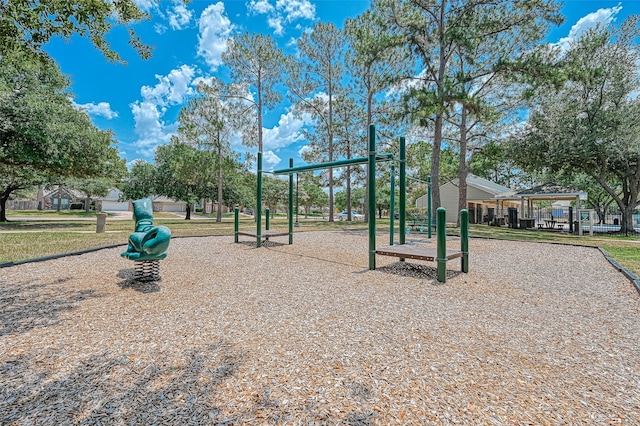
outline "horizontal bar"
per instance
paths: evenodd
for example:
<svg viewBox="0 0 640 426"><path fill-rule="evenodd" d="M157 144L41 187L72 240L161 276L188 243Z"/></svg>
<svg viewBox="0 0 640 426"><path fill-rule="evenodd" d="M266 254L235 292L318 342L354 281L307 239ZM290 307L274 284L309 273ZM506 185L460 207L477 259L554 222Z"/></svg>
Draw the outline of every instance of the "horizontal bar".
<svg viewBox="0 0 640 426"><path fill-rule="evenodd" d="M275 170L271 172L274 174L287 174L296 173L302 171L318 170L337 167L341 167L358 164L364 164L368 162L368 157L359 157L357 158L347 159L301 166L291 168ZM378 154L376 157L376 161L386 161L393 160L393 154Z"/></svg>

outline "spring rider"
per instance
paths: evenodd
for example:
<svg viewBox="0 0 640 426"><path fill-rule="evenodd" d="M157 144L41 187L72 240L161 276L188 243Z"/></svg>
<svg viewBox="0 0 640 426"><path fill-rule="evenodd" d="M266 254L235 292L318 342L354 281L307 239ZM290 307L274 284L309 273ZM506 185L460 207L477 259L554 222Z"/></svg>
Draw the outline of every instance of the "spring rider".
<svg viewBox="0 0 640 426"><path fill-rule="evenodd" d="M153 226L153 214L152 203L150 199L140 199L133 202L133 216L135 223L135 230L129 237L127 250L120 255L136 262L135 279L141 281L156 281L160 280L159 269L159 260L164 259L167 255L167 249L169 245L171 234L170 228L163 226Z"/></svg>

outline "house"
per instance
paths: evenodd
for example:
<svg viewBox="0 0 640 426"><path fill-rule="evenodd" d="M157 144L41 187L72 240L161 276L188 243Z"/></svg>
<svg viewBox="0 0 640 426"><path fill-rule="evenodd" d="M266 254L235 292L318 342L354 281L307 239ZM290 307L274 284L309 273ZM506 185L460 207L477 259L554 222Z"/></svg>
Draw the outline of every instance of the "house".
<svg viewBox="0 0 640 426"><path fill-rule="evenodd" d="M82 203L82 207L83 209L86 198L85 194L79 191L65 187L61 185L57 185L55 189L49 190L42 188L39 190L37 196L38 208L42 210L68 210L71 208L71 204L76 203Z"/></svg>
<svg viewBox="0 0 640 426"><path fill-rule="evenodd" d="M172 199L162 196L152 196L148 197L152 200L153 208L153 212L163 212L182 213L186 213L186 203L182 201L176 201Z"/></svg>
<svg viewBox="0 0 640 426"><path fill-rule="evenodd" d="M492 221L495 215L502 223L506 210L510 207L520 207L519 201L506 199L497 201L495 197L515 193L509 188L495 183L483 178L470 174L467 177L467 203L466 207L469 212L469 223L480 223ZM440 186L440 196L441 206L445 208L447 213L447 222L456 223L458 219L459 211L458 200L459 202L459 179L455 178ZM416 200L416 208L427 208L427 194Z"/></svg>
<svg viewBox="0 0 640 426"><path fill-rule="evenodd" d="M95 198L96 206L96 210L101 211L132 211L131 200L121 201L125 198L120 190L116 188L112 188L107 196ZM167 212L182 213L186 212L186 204L180 201L176 201L163 196L149 196L148 198L152 200L153 210L155 212Z"/></svg>
<svg viewBox="0 0 640 426"><path fill-rule="evenodd" d="M118 188L113 188L109 190L109 193L104 197L96 197L95 200L96 211L128 211L131 209L129 201L121 201L123 198L122 193Z"/></svg>

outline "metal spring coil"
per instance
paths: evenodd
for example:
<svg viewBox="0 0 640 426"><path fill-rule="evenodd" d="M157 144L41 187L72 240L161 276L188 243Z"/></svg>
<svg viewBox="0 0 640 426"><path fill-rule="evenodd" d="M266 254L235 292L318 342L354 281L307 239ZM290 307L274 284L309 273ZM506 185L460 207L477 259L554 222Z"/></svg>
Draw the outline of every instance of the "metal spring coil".
<svg viewBox="0 0 640 426"><path fill-rule="evenodd" d="M135 262L136 264L134 279L138 281L160 281L159 266L159 260L147 260L145 261L139 261Z"/></svg>

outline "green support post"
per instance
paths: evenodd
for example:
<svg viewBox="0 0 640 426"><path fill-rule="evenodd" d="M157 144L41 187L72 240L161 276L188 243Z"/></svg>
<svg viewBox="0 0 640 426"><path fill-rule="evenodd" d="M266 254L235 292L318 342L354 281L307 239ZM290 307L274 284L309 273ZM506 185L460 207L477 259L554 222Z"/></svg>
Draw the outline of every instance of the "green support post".
<svg viewBox="0 0 640 426"><path fill-rule="evenodd" d="M432 197L431 190L432 192L431 176L427 176L427 205L428 227L428 239L432 238Z"/></svg>
<svg viewBox="0 0 640 426"><path fill-rule="evenodd" d="M257 199L255 212L256 214L256 232L257 236L256 247L260 248L261 244L261 233L262 211L262 156L263 158L262 152L257 152Z"/></svg>
<svg viewBox="0 0 640 426"><path fill-rule="evenodd" d="M238 234L239 230L239 208L236 206L234 209L234 233L235 239L234 237L234 242L237 243L239 242L239 238Z"/></svg>
<svg viewBox="0 0 640 426"><path fill-rule="evenodd" d="M406 240L406 148L405 137L399 137L399 151L400 161L399 180L400 178L399 187L399 227L400 231L399 240L399 244L405 244ZM405 259L399 259L402 261Z"/></svg>
<svg viewBox="0 0 640 426"><path fill-rule="evenodd" d="M271 209L267 208L265 210L265 230L270 230L270 210Z"/></svg>
<svg viewBox="0 0 640 426"><path fill-rule="evenodd" d="M395 199L395 166L391 163L390 187L391 185L390 192L390 217L389 221L390 225L390 245L394 245L394 221Z"/></svg>
<svg viewBox="0 0 640 426"><path fill-rule="evenodd" d="M446 247L446 209L440 206L437 210L437 218L436 222L437 230L437 256L436 260L437 264L437 280L442 283L446 283L446 268L447 264Z"/></svg>
<svg viewBox="0 0 640 426"><path fill-rule="evenodd" d="M289 174L289 195L288 199L289 205L289 225L288 229L289 235L289 244L293 244L293 186L294 188L293 174ZM289 168L293 168L293 158L289 158ZM297 210L297 205L296 208Z"/></svg>
<svg viewBox="0 0 640 426"><path fill-rule="evenodd" d="M368 200L369 222L369 270L375 270L375 252L376 248L375 231L375 180L376 147L375 142L375 127L372 123L369 127L368 170Z"/></svg>
<svg viewBox="0 0 640 426"><path fill-rule="evenodd" d="M461 250L462 254L461 263L461 268L462 272L467 273L469 272L469 239L468 216L468 209L464 209L460 211L461 219Z"/></svg>

